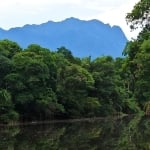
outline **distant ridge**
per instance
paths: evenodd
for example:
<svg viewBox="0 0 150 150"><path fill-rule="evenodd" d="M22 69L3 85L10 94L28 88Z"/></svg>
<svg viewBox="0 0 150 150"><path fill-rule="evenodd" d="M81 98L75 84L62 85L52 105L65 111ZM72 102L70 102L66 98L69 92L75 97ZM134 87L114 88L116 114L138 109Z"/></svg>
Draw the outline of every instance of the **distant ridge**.
<svg viewBox="0 0 150 150"><path fill-rule="evenodd" d="M49 21L45 23L43 23L39 25L31 24L33 25L25 25L21 27L12 28L8 30L4 30L0 27L0 39L8 39L14 41L16 41L21 47L25 48L30 44L38 44L51 50L55 50L60 47L63 46L72 51L73 55L80 57L82 57L91 56L93 59L102 55L110 55L114 57L120 57L127 41L127 39L121 28L118 26L111 26L95 19L87 21L71 17L59 22Z"/></svg>

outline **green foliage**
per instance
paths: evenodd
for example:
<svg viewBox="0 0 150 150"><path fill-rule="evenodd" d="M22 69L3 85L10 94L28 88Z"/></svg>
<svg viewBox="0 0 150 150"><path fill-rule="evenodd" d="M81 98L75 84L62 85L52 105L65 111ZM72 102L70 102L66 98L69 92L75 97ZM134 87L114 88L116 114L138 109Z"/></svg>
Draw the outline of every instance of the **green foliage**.
<svg viewBox="0 0 150 150"><path fill-rule="evenodd" d="M140 49L140 53L137 54L136 63L137 61L138 67L138 68L136 72L137 74L137 80L136 84L137 88L136 93L135 93L137 97L138 97L141 102L141 99L144 103L144 101L148 101L150 98L150 94L149 90L150 86L150 76L149 78L150 70L150 38L149 40L145 40L141 45Z"/></svg>
<svg viewBox="0 0 150 150"><path fill-rule="evenodd" d="M150 101L146 101L148 102L145 102L144 107L145 115L150 115Z"/></svg>
<svg viewBox="0 0 150 150"><path fill-rule="evenodd" d="M115 62L112 57L108 56L103 56L105 57L100 57L95 60L91 63L92 73L95 83L93 93L92 95L97 97L102 106L100 111L101 113L101 115L106 115L115 113L116 111L120 111L120 109L122 106L121 101L123 101L124 100L119 97L121 97L119 81L118 75L116 74L115 69L117 69L115 66ZM119 110L118 108L119 106Z"/></svg>
<svg viewBox="0 0 150 150"><path fill-rule="evenodd" d="M139 108L138 104L134 98L129 98L131 99L127 99L125 102L125 105L124 105L127 113L129 114L136 113L140 112L140 108Z"/></svg>
<svg viewBox="0 0 150 150"><path fill-rule="evenodd" d="M139 34L137 38L137 39L134 40L129 42L126 47L123 53L127 56L125 65L126 71L127 72L128 70L128 77L127 75L128 81L128 88L131 94L131 96L144 110L144 106L147 101L149 101L150 97L150 91L149 93L150 85L150 80L149 76L150 72L150 26L149 22L150 8L150 1L148 0L141 0L140 2L136 4L131 13L129 13L126 17L128 22L130 22L133 28L135 28L141 25L142 25L142 30ZM129 105L132 106L132 105L133 104Z"/></svg>
<svg viewBox="0 0 150 150"><path fill-rule="evenodd" d="M144 26L146 25L150 25L149 22L150 22L149 18L150 12L150 1L148 0L140 0L134 7L132 11L130 12L132 13L128 13L126 17L127 22L130 23L131 23L131 24L130 28L133 29L140 25Z"/></svg>
<svg viewBox="0 0 150 150"><path fill-rule="evenodd" d="M5 109L6 106L6 108L9 107L7 108L12 107L11 97L10 93L6 90L5 89L1 89L0 92L0 102L1 110Z"/></svg>
<svg viewBox="0 0 150 150"><path fill-rule="evenodd" d="M57 49L57 53L61 55L63 58L67 59L70 63L79 64L80 64L80 59L79 58L75 58L72 54L72 52L64 47L61 47Z"/></svg>
<svg viewBox="0 0 150 150"><path fill-rule="evenodd" d="M87 99L85 99L84 106L84 110L85 116L90 117L98 116L99 114L101 105L98 99L99 98L91 97L87 97Z"/></svg>
<svg viewBox="0 0 150 150"><path fill-rule="evenodd" d="M0 121L4 123L7 123L18 120L19 116L18 113L13 110L13 104L11 100L11 96L9 92L7 90L3 89L1 89L0 92Z"/></svg>
<svg viewBox="0 0 150 150"><path fill-rule="evenodd" d="M2 114L0 117L0 121L4 123L12 123L18 120L19 118L19 114L15 111L12 110L10 111L6 114Z"/></svg>
<svg viewBox="0 0 150 150"><path fill-rule="evenodd" d="M150 85L149 83L150 79L149 78L150 70L149 65L150 67L150 40L148 39L141 41L142 38L140 38L135 41L131 42L130 41L129 47L125 50L129 49L127 53L128 53L128 58L126 63L126 67L129 72L128 77L130 89L134 94L134 95L139 102L142 103L150 98L149 96L150 94L148 89L150 88L149 85Z"/></svg>
<svg viewBox="0 0 150 150"><path fill-rule="evenodd" d="M150 99L149 86L150 63L149 50L150 45L149 34L145 28L139 35L137 40L129 42L124 51L126 58L118 58L114 59L110 56L105 56L99 57L92 61L90 56L82 59L74 57L70 51L64 47L58 48L57 52L53 52L36 44L32 44L22 51L20 47L14 42L6 40L0 41L0 70L1 68L0 77L1 78L0 85L0 122L7 123L20 119L21 121L36 120L44 120L58 118L66 118L89 117L113 115L123 112L124 113L136 113L140 110L139 106L144 106L144 103Z"/></svg>
<svg viewBox="0 0 150 150"><path fill-rule="evenodd" d="M5 39L6 40L0 40L0 55L2 55L9 58L12 58L16 53L21 52L22 49L20 47L16 42L13 42L9 40Z"/></svg>
<svg viewBox="0 0 150 150"><path fill-rule="evenodd" d="M94 83L94 82L93 78L89 72L80 66L75 64L69 64L69 65L59 69L57 81L57 93L59 102L64 105L66 111L66 115L69 116L82 116L80 115L84 113L84 102L86 98L88 95L88 90L89 90L93 87Z"/></svg>
<svg viewBox="0 0 150 150"><path fill-rule="evenodd" d="M8 58L2 55L0 55L0 87L2 88L3 86L3 89L5 85L4 84L4 79L7 74L11 73L12 69L13 69L13 65L11 60Z"/></svg>

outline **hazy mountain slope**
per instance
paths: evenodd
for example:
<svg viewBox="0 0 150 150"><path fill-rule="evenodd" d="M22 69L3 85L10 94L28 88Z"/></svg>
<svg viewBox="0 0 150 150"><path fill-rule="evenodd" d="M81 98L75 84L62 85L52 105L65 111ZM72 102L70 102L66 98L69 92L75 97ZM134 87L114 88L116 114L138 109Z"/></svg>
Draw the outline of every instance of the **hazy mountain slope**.
<svg viewBox="0 0 150 150"><path fill-rule="evenodd" d="M123 49L127 41L127 39L119 26L115 26L111 27L109 24L105 24L97 20L95 20L85 21L74 18L69 18L65 20L60 22L55 22L49 21L49 22L38 25L26 25L22 27L12 28L9 30L4 30L0 28L0 39L4 39L6 38L15 41L19 44L24 48L33 43L41 45L43 47L50 48L48 49L55 50L61 46L65 46L68 50L69 48L75 56L77 56L82 57L91 55L94 58L103 55L111 55L114 57L121 56L122 52Z"/></svg>

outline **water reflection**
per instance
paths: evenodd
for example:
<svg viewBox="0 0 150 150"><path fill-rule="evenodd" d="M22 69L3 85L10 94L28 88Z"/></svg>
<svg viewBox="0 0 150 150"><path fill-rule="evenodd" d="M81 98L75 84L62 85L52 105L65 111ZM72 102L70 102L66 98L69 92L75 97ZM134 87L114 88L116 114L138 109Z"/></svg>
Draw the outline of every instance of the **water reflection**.
<svg viewBox="0 0 150 150"><path fill-rule="evenodd" d="M117 120L110 119L106 120L99 120L91 122L87 122L61 123L56 123L44 125L37 125L6 128L0 128L0 150L150 150L150 119L145 117L135 117L131 118L127 117L126 118Z"/></svg>

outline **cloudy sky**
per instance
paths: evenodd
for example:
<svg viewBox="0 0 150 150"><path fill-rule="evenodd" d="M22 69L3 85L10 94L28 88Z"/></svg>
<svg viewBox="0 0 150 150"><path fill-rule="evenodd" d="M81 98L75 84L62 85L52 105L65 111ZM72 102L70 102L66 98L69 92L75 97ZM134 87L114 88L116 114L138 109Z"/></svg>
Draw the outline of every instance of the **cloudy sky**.
<svg viewBox="0 0 150 150"><path fill-rule="evenodd" d="M130 30L125 21L125 17L127 13L131 11L133 7L139 0L4 0L0 5L0 27L4 29L8 29L14 27L22 26L26 24L40 24L46 22L50 20L56 21L60 21L70 17L75 17L84 20L97 19L105 23L109 23L111 26L114 25L119 25L123 30L128 38L135 37L136 33L130 32Z"/></svg>

